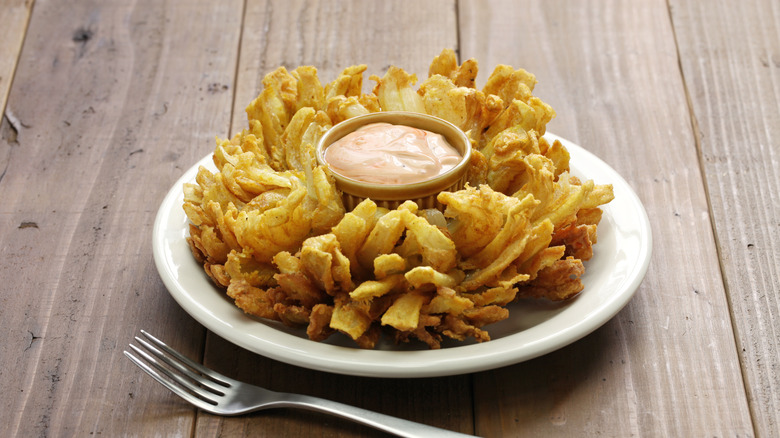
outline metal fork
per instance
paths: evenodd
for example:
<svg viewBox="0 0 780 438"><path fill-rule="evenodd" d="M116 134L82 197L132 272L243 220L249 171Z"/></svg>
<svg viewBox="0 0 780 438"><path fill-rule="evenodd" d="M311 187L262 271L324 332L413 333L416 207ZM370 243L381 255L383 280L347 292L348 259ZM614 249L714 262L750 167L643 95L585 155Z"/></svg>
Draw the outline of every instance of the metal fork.
<svg viewBox="0 0 780 438"><path fill-rule="evenodd" d="M144 349L132 344L128 345L140 358L128 351L123 352L129 359L161 384L191 404L207 412L218 415L232 416L272 408L297 408L330 414L403 437L462 437L471 436L397 418L341 403L306 395L276 392L235 380L207 368L187 358L147 332L142 330L143 339L136 335L135 339Z"/></svg>

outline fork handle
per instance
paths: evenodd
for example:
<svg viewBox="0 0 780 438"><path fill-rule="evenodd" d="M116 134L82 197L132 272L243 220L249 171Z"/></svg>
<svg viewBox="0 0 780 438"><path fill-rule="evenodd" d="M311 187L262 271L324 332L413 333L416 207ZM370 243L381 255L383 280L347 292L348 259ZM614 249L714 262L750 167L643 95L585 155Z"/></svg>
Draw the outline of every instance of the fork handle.
<svg viewBox="0 0 780 438"><path fill-rule="evenodd" d="M416 438L443 437L441 438L473 437L473 435L468 435L418 423L333 401L305 395L295 394L280 394L279 400L272 404L277 407L299 408L329 414L349 420L387 432L401 437Z"/></svg>

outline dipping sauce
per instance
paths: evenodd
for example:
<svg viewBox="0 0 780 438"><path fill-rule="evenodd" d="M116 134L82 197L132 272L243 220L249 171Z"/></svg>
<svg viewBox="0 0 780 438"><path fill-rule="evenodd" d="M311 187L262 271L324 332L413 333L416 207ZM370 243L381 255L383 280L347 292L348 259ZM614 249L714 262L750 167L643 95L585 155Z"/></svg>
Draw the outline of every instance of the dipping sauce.
<svg viewBox="0 0 780 438"><path fill-rule="evenodd" d="M461 161L461 154L440 134L407 126L384 123L373 123L364 126L334 142L325 149L323 158L334 171L345 177L365 182L384 184L409 184L428 180L444 173L456 166Z"/></svg>

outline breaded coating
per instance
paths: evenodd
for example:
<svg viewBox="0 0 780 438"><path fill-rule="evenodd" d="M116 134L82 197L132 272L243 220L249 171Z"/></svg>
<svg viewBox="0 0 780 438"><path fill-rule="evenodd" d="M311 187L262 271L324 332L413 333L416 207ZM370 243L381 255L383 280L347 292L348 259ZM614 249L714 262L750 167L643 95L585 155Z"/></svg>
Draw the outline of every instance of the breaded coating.
<svg viewBox="0 0 780 438"><path fill-rule="evenodd" d="M512 317L505 306L519 298L566 300L582 292L583 261L592 258L603 206L614 198L611 186L580 180L569 174L569 153L559 141L549 142L543 136L556 111L532 94L538 79L525 70L499 64L480 91L475 86L479 66L473 58L459 64L454 51L445 48L431 63L428 76L416 89L417 76L392 65L383 76L370 76L376 83L371 92L363 93L364 64L348 67L333 81L322 86L314 66L302 66L288 72L283 66L263 77L264 90L246 108L248 127L230 139L217 139L213 157L216 173L201 167L194 182L185 184L183 208L190 222L187 243L208 276L247 314L305 328L309 338L320 342L335 334L348 337L360 348L374 348L383 334L396 342L420 342L432 349L441 348L443 339L489 341L488 325ZM315 145L334 124L362 114L391 110L427 113L448 120L465 132L473 146L465 189L437 195L443 210L422 210L411 200L390 211L367 199L348 212L328 170L316 164Z"/></svg>

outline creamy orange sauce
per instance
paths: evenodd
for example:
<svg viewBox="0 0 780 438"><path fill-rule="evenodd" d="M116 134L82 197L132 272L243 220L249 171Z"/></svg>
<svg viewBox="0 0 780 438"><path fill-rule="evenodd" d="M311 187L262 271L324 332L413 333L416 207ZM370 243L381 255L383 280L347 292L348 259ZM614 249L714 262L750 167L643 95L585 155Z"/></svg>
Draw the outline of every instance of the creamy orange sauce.
<svg viewBox="0 0 780 438"><path fill-rule="evenodd" d="M428 131L411 127L386 123L373 123L362 127L331 144L324 150L324 159L334 171L345 177L365 182L387 184L407 184L428 180L444 173L456 166L461 159L461 155L442 135Z"/></svg>

